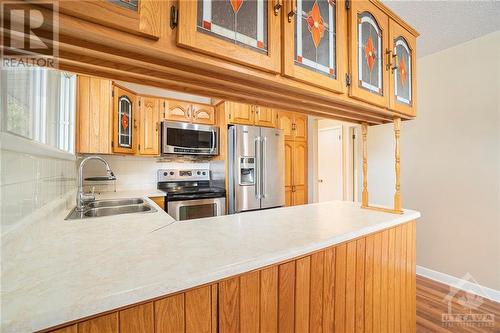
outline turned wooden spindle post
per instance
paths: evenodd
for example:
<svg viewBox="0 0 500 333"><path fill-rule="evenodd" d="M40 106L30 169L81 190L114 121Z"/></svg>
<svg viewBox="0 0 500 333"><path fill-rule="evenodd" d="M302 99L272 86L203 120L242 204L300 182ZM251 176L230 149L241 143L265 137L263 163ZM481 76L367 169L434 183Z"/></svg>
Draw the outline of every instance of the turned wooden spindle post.
<svg viewBox="0 0 500 333"><path fill-rule="evenodd" d="M368 124L366 123L362 123L362 150L363 162L362 166L363 176L363 181L362 200L362 204L361 206L365 208L368 207L368 200L367 179L367 140Z"/></svg>
<svg viewBox="0 0 500 333"><path fill-rule="evenodd" d="M401 211L401 205L400 182L400 138L401 118L394 118L394 123L395 145L395 184L394 207L394 211Z"/></svg>

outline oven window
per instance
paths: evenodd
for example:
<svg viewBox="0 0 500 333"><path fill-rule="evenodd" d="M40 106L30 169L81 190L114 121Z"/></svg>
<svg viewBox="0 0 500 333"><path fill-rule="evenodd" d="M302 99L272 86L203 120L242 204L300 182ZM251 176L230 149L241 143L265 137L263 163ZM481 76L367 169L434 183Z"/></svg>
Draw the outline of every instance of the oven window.
<svg viewBox="0 0 500 333"><path fill-rule="evenodd" d="M214 136L212 132L202 131L183 129L171 128L167 128L167 143L169 146L173 146L191 148L206 148L210 149L214 146L213 142Z"/></svg>
<svg viewBox="0 0 500 333"><path fill-rule="evenodd" d="M210 204L193 205L187 206L181 206L179 209L179 220L184 220L216 216L216 203Z"/></svg>

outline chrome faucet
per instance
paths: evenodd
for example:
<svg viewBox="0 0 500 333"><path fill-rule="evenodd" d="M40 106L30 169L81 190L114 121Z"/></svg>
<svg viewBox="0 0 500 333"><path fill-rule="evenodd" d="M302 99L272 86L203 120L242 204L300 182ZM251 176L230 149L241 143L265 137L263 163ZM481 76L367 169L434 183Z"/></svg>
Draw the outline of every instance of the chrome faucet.
<svg viewBox="0 0 500 333"><path fill-rule="evenodd" d="M76 200L76 210L80 212L84 211L85 203L96 199L94 195L85 194L83 188L83 168L87 161L92 160L98 160L104 163L106 167L107 174L108 180L115 180L116 178L111 170L109 165L106 160L98 156L90 156L85 158L80 162L79 169L79 183L77 195Z"/></svg>

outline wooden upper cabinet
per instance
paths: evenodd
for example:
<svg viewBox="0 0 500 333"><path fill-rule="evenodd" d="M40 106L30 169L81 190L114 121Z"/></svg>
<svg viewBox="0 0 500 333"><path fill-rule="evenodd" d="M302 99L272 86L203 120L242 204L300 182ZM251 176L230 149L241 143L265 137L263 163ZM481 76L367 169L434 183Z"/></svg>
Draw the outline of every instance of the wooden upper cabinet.
<svg viewBox="0 0 500 333"><path fill-rule="evenodd" d="M169 120L207 124L211 125L215 124L215 109L212 105L200 104L195 104L190 102L174 100L165 100L163 103L164 112L163 117L164 119Z"/></svg>
<svg viewBox="0 0 500 333"><path fill-rule="evenodd" d="M284 75L309 84L340 93L345 90L345 72L347 68L345 27L346 13L344 1L319 0L315 1L295 0L285 1L285 11L282 18L283 24L283 71Z"/></svg>
<svg viewBox="0 0 500 333"><path fill-rule="evenodd" d="M229 123L237 124L250 125L254 125L254 108L252 105L240 103L232 102L226 102L226 112L228 113L228 117Z"/></svg>
<svg viewBox="0 0 500 333"><path fill-rule="evenodd" d="M270 108L258 106L254 107L255 112L254 121L255 125L259 126L272 127L276 127L277 121L277 115L276 111Z"/></svg>
<svg viewBox="0 0 500 333"><path fill-rule="evenodd" d="M190 122L191 120L191 104L190 102L174 100L169 100L165 102L165 107L164 118L167 120Z"/></svg>
<svg viewBox="0 0 500 333"><path fill-rule="evenodd" d="M112 153L112 125L113 121L112 112L113 99L112 94L112 83L110 80L93 77L78 75L77 86L77 120L76 143L76 149L77 153L89 153L108 154Z"/></svg>
<svg viewBox="0 0 500 333"><path fill-rule="evenodd" d="M212 105L198 104L192 104L192 121L195 123L214 125L215 123L215 109Z"/></svg>
<svg viewBox="0 0 500 333"><path fill-rule="evenodd" d="M139 131L140 142L139 143L139 154L144 155L159 155L159 134L160 100L153 97L139 97L140 112Z"/></svg>
<svg viewBox="0 0 500 333"><path fill-rule="evenodd" d="M137 119L138 121L138 106L136 102L136 96L133 92L115 85L113 91L114 98L113 103L113 152L117 153L134 154L136 153L138 144L136 136L138 132Z"/></svg>
<svg viewBox="0 0 500 333"><path fill-rule="evenodd" d="M293 140L293 134L294 113L290 112L282 111L278 111L278 121L277 126L278 128L283 130L285 140Z"/></svg>
<svg viewBox="0 0 500 333"><path fill-rule="evenodd" d="M137 35L155 39L160 37L161 24L167 24L161 21L167 19L161 14L168 10L166 6L167 2L158 0L117 0L113 1L105 0L92 0L88 1L58 1L59 13L77 17L92 22Z"/></svg>
<svg viewBox="0 0 500 333"><path fill-rule="evenodd" d="M179 18L177 40L178 45L212 55L220 58L276 73L280 72L281 33L280 28L281 10L276 5L281 4L282 0L264 1L266 0L236 1L206 0L202 1L179 1Z"/></svg>
<svg viewBox="0 0 500 333"><path fill-rule="evenodd" d="M387 68L387 60L390 56L387 52L389 48L389 19L387 15L374 4L368 1L351 1L351 10L349 11L350 63L349 61L351 77L350 92L350 96L379 106L386 107L389 105L389 96L390 92L389 83L389 68Z"/></svg>
<svg viewBox="0 0 500 333"><path fill-rule="evenodd" d="M304 115L292 112L282 111L278 111L277 122L277 128L284 130L284 136L285 140L307 141L307 128L308 120L307 115Z"/></svg>
<svg viewBox="0 0 500 333"><path fill-rule="evenodd" d="M294 125L293 129L294 133L294 139L297 141L306 141L307 139L307 128L308 120L307 115L297 114L295 114L294 119Z"/></svg>
<svg viewBox="0 0 500 333"><path fill-rule="evenodd" d="M416 116L416 51L416 38L405 29L391 19L389 25L389 36L391 57L390 70L390 109L412 116Z"/></svg>

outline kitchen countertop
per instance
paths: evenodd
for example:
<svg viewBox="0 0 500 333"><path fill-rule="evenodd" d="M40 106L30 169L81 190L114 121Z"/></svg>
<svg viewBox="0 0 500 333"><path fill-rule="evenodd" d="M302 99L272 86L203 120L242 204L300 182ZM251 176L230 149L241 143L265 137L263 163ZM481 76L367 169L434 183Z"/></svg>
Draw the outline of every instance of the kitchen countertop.
<svg viewBox="0 0 500 333"><path fill-rule="evenodd" d="M339 201L282 208L178 222L150 201L157 208L158 212L120 215L83 220L64 221L69 209L26 225L2 237L2 314L0 330L5 333L35 331L120 307L168 294L286 260L354 238L416 219L421 216L419 212L407 210L401 215L361 209L357 203ZM161 192L152 190L111 193L104 193L100 198L159 196Z"/></svg>

